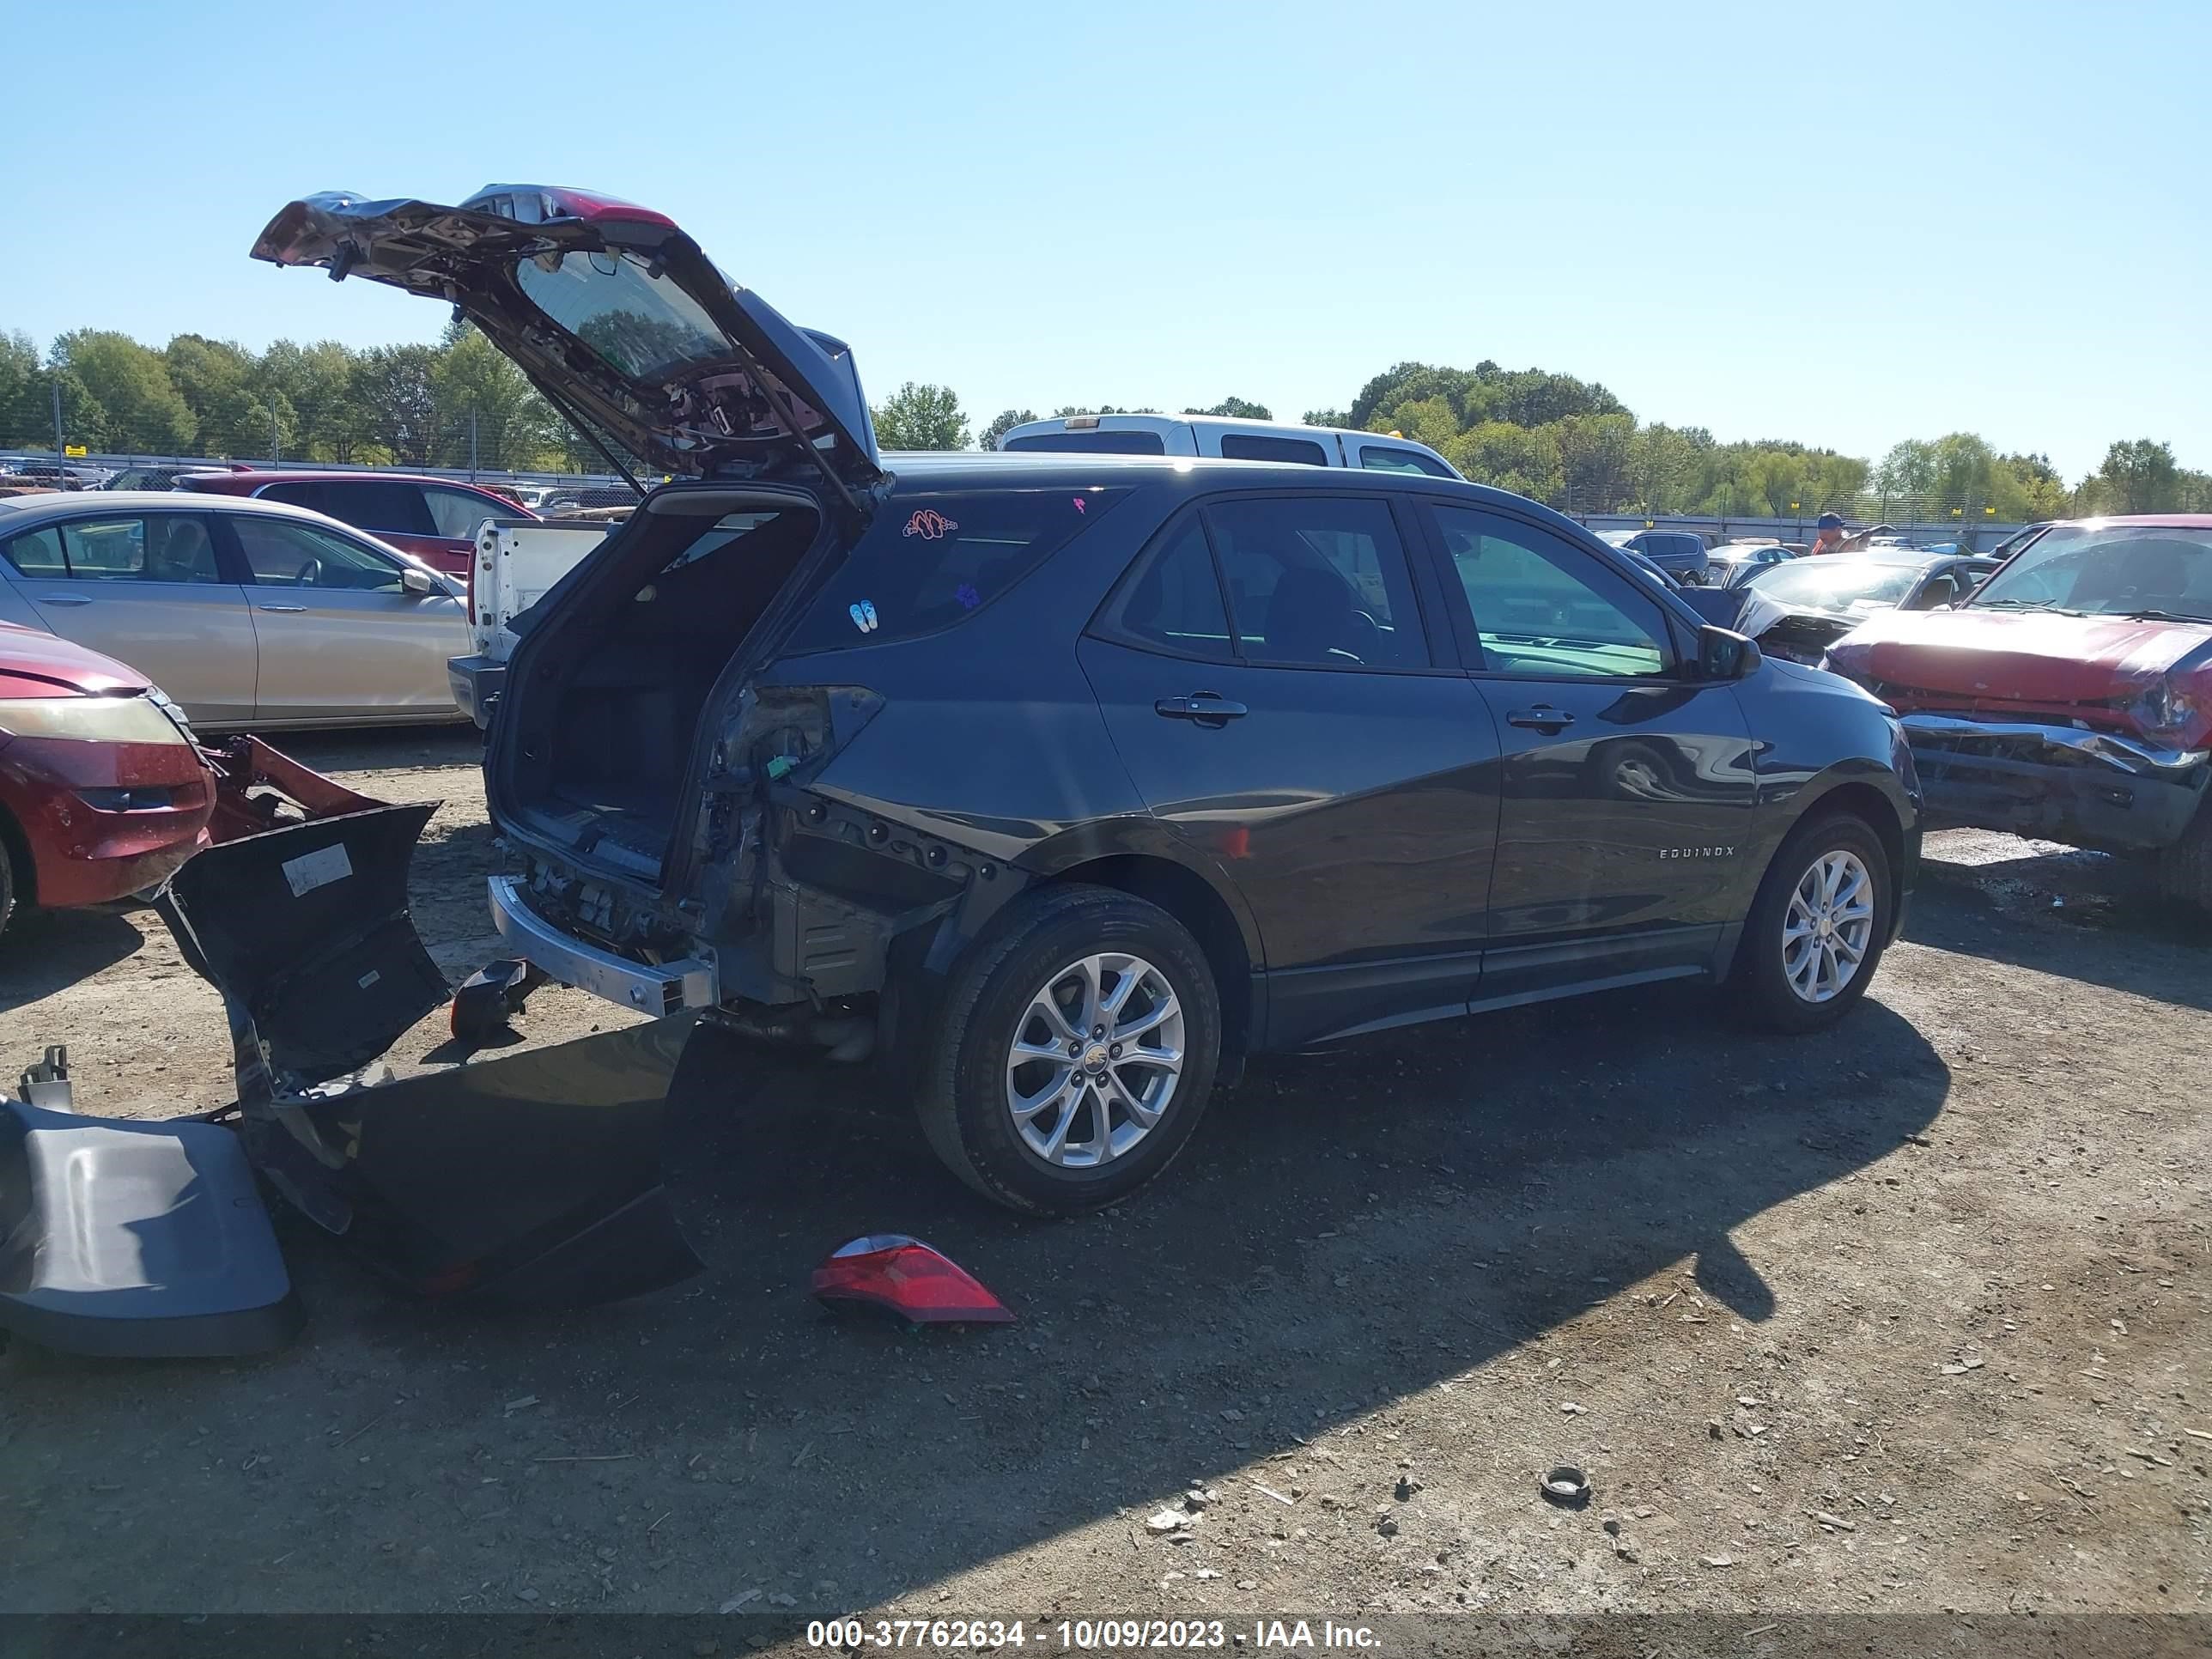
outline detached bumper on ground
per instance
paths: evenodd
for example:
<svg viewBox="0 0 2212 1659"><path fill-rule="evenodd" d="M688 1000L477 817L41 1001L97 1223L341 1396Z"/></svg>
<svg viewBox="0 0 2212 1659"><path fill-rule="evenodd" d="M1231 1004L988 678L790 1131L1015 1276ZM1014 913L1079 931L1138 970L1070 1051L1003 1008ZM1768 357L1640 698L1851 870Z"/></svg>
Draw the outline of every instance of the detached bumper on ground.
<svg viewBox="0 0 2212 1659"><path fill-rule="evenodd" d="M2167 848L2179 840L2205 799L2212 760L2206 751L2169 750L2120 735L2063 725L1981 720L1917 712L1901 718L1933 818L2111 850L2148 851Z"/></svg>

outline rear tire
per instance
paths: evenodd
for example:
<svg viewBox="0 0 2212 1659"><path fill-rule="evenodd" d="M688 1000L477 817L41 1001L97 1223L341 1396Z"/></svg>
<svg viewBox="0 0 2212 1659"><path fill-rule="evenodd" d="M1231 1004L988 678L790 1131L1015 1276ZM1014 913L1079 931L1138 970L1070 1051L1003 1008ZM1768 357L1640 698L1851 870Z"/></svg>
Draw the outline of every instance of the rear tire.
<svg viewBox="0 0 2212 1659"><path fill-rule="evenodd" d="M1865 821L1847 812L1827 812L1796 827L1775 855L1747 917L1730 982L1742 1012L1760 1026L1792 1034L1813 1031L1837 1021L1863 996L1885 949L1894 902L1891 864L1881 838Z"/></svg>
<svg viewBox="0 0 2212 1659"><path fill-rule="evenodd" d="M1112 889L1071 884L1022 897L954 972L917 1091L917 1114L933 1150L955 1175L994 1203L1036 1215L1074 1215L1110 1205L1158 1176L1180 1152L1201 1118L1216 1072L1221 1030L1218 990L1205 953L1186 928L1159 907Z"/></svg>
<svg viewBox="0 0 2212 1659"><path fill-rule="evenodd" d="M2212 914L2212 795L2207 796L2176 843L2159 852L2155 867L2159 890L2163 896L2191 907L2203 913Z"/></svg>
<svg viewBox="0 0 2212 1659"><path fill-rule="evenodd" d="M11 830L13 826L6 822L4 814L0 814L0 935L4 935L17 908L17 896L21 888L13 860Z"/></svg>

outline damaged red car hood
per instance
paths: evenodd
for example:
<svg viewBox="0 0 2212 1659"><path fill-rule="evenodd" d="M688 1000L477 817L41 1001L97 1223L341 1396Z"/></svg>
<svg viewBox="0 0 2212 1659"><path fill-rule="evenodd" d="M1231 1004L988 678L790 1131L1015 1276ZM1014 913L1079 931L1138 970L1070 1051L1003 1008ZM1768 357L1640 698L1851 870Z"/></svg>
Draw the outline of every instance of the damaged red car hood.
<svg viewBox="0 0 2212 1659"><path fill-rule="evenodd" d="M1939 707L1977 710L2009 706L2075 709L2116 726L2142 729L2130 707L2165 682L2188 697L2197 713L2183 728L2158 734L2195 748L2212 738L2212 623L2153 621L2042 611L2007 611L1969 606L1954 611L1880 613L1827 648L1830 665L1904 708Z"/></svg>
<svg viewBox="0 0 2212 1659"><path fill-rule="evenodd" d="M142 676L118 661L50 635L10 623L0 623L0 696L33 696L70 693L89 696L129 696L143 693L150 684Z"/></svg>

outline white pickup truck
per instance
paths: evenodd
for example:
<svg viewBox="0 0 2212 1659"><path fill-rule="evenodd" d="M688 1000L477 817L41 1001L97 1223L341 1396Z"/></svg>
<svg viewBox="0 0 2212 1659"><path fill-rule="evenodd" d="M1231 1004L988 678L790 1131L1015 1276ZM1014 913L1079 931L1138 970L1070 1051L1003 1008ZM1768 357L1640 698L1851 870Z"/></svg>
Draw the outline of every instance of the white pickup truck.
<svg viewBox="0 0 2212 1659"><path fill-rule="evenodd" d="M511 623L599 545L613 526L606 522L570 522L489 519L477 527L469 612L474 653L448 660L449 682L455 702L483 729L503 683L507 660L516 641Z"/></svg>

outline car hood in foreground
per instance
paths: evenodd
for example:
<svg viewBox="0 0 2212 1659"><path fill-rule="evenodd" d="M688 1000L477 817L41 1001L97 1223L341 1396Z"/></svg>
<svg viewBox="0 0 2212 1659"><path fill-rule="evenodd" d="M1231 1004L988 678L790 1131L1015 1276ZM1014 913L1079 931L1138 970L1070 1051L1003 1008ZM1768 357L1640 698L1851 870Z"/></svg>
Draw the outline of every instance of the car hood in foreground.
<svg viewBox="0 0 2212 1659"><path fill-rule="evenodd" d="M125 665L56 636L9 623L0 623L0 697L49 696L72 693L88 696L129 696L144 693L150 683Z"/></svg>

